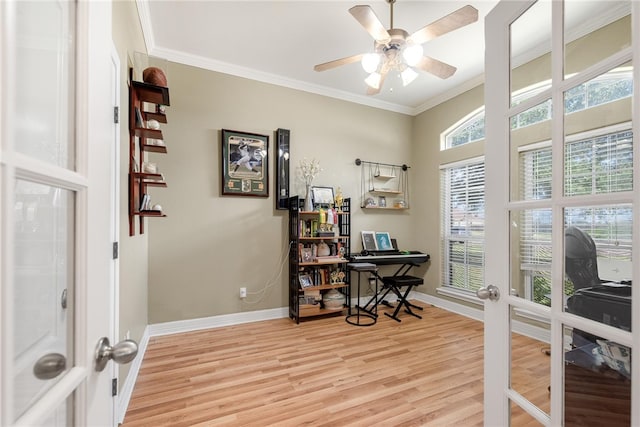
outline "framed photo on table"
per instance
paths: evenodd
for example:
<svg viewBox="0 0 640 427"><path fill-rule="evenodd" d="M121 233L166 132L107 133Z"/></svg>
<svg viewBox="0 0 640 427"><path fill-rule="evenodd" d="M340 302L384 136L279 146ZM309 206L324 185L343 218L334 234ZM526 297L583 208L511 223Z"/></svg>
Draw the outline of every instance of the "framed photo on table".
<svg viewBox="0 0 640 427"><path fill-rule="evenodd" d="M363 231L361 232L362 238L363 250L366 251L373 251L377 250L376 240L375 236L375 232L371 231Z"/></svg>
<svg viewBox="0 0 640 427"><path fill-rule="evenodd" d="M222 169L221 183L222 187L222 195L229 195L263 197L269 197L268 164L268 136L231 130L222 129L221 153Z"/></svg>
<svg viewBox="0 0 640 427"><path fill-rule="evenodd" d="M314 209L321 208L329 208L334 205L334 193L332 187L326 187L312 186L311 189L312 200Z"/></svg>
<svg viewBox="0 0 640 427"><path fill-rule="evenodd" d="M308 274L300 274L299 277L300 284L303 289L308 288L313 286L313 282L310 275Z"/></svg>
<svg viewBox="0 0 640 427"><path fill-rule="evenodd" d="M375 238L378 251L379 250L393 250L393 246L388 232L377 232L375 234Z"/></svg>

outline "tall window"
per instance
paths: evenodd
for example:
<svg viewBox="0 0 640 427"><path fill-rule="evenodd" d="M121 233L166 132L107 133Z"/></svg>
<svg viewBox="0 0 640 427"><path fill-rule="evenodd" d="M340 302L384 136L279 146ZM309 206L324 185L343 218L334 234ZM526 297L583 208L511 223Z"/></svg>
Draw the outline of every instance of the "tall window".
<svg viewBox="0 0 640 427"><path fill-rule="evenodd" d="M442 219L441 230L442 237L443 285L464 291L474 292L483 285L484 262L484 161L476 161L467 164L441 168Z"/></svg>

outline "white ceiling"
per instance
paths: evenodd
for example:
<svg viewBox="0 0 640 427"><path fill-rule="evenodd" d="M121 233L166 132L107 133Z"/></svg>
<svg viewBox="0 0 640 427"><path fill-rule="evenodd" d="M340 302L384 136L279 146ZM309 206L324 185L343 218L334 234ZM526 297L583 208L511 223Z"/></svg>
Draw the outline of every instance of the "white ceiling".
<svg viewBox="0 0 640 427"><path fill-rule="evenodd" d="M389 28L390 19L389 6L386 0L284 1L210 0L206 1L158 0L138 0L138 8L149 55L185 64L324 95L407 114L417 114L480 83L484 66L484 17L497 4L498 0L445 0L397 0L394 6L394 26L411 33L467 4L474 6L480 14L477 22L444 35L424 44L425 54L457 67L457 72L446 81L424 72L409 86L404 88L397 77L389 75L379 95L366 96L365 73L358 62L323 72L314 72L313 65L352 55L372 51L373 39L347 10L358 3L370 5L384 25ZM533 51L538 41L525 37L521 48ZM588 3L594 6L612 3L593 1Z"/></svg>

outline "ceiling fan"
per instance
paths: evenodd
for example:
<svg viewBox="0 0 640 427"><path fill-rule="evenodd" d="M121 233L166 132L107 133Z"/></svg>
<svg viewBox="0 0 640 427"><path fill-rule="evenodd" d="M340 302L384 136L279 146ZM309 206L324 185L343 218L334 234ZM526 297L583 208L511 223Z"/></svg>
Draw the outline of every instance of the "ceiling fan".
<svg viewBox="0 0 640 427"><path fill-rule="evenodd" d="M396 0L387 0L390 6L390 29L386 29L370 6L364 5L358 5L348 9L351 14L374 39L374 52L359 54L319 64L314 66L314 71L325 71L336 67L361 61L363 67L369 75L365 80L368 95L374 95L379 93L387 74L392 70L399 71L404 87L412 82L418 75L415 69L422 70L444 79L452 76L457 68L423 54L422 44L437 37L477 21L479 12L474 7L467 5L429 24L410 35L407 31L393 27L393 7Z"/></svg>

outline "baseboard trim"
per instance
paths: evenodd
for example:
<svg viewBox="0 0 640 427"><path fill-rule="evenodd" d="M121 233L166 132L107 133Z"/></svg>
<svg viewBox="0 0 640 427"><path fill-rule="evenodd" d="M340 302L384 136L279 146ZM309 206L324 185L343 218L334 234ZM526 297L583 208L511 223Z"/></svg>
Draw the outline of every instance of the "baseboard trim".
<svg viewBox="0 0 640 427"><path fill-rule="evenodd" d="M145 329L138 345L138 356L131 362L131 366L119 392L117 404L117 419L119 424L123 423L126 413L142 363L150 337L149 332L149 325Z"/></svg>
<svg viewBox="0 0 640 427"><path fill-rule="evenodd" d="M288 317L288 307L284 308L280 308L237 313L209 317L205 318L193 319L149 325L150 335L151 337L171 334L189 332L198 330L229 326L246 323L283 318Z"/></svg>

